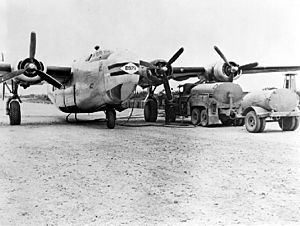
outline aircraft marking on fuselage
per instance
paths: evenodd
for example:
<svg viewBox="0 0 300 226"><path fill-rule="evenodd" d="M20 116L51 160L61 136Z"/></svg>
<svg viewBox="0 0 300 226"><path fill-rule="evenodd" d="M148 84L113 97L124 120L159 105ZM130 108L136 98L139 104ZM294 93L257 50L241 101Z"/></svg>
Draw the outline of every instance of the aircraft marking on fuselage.
<svg viewBox="0 0 300 226"><path fill-rule="evenodd" d="M113 76L123 75L130 74L138 74L139 66L139 64L131 62L126 62L124 63L119 63L113 64L108 66L108 69L114 72L110 72L110 75Z"/></svg>

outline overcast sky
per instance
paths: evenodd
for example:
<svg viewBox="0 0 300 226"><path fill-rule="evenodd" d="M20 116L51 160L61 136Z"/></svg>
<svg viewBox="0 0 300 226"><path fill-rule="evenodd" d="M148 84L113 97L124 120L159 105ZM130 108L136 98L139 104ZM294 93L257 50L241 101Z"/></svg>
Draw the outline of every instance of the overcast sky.
<svg viewBox="0 0 300 226"><path fill-rule="evenodd" d="M300 1L294 0L200 0L154 0L150 1L142 0L53 0L0 0L0 51L4 52L6 61L12 63L28 56L30 31L35 31L37 35L37 43L36 58L43 61L47 65L56 65L71 66L73 59L79 58L90 53L96 44L106 48L117 49L129 49L145 60L152 60L158 58L168 59L182 46L186 50L173 66L205 66L221 60L212 47L216 44L223 52L227 58L241 64L258 61L261 66L289 66L300 65ZM245 90L249 91L266 87L281 87L283 83L283 74L272 74L270 75L244 75L237 81ZM297 88L300 89L300 78L297 78Z"/></svg>

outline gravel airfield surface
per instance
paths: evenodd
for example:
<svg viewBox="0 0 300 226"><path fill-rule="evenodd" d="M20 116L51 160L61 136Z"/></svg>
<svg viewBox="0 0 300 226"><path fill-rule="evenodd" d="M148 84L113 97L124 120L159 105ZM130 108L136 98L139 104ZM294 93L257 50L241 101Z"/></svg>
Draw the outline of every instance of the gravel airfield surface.
<svg viewBox="0 0 300 226"><path fill-rule="evenodd" d="M79 115L80 123L66 123L64 114L58 111L53 105L26 103L22 104L22 126L9 126L3 103L0 107L0 225L233 225L237 224L246 225L300 225L300 129L293 132L282 132L277 123L267 123L265 132L258 134L249 134L244 127L224 127L218 126L207 128L191 126L188 120L168 126L164 126L162 117L156 124L146 124L141 117L144 112L140 109L134 109L132 118L126 123L126 118L132 109L117 114L118 124L114 130L107 129L104 120L94 120L105 117L103 113Z"/></svg>

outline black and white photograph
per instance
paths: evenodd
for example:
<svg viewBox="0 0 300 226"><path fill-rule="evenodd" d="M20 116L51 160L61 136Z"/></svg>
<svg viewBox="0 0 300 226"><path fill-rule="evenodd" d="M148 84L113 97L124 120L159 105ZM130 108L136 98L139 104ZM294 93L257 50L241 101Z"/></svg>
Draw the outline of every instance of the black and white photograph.
<svg viewBox="0 0 300 226"><path fill-rule="evenodd" d="M0 226L76 226L121 225L146 226L255 225L300 225L300 1L295 0L71 0L0 0L0 220Z"/></svg>

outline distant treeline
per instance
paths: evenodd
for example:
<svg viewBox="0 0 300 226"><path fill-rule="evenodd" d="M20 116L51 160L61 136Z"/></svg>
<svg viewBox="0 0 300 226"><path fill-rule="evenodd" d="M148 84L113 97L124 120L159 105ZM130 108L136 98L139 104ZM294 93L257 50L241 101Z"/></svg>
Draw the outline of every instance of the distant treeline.
<svg viewBox="0 0 300 226"><path fill-rule="evenodd" d="M40 103L45 103L50 104L51 102L47 95L45 94L30 94L28 95L22 95L20 96L21 100L25 102Z"/></svg>

